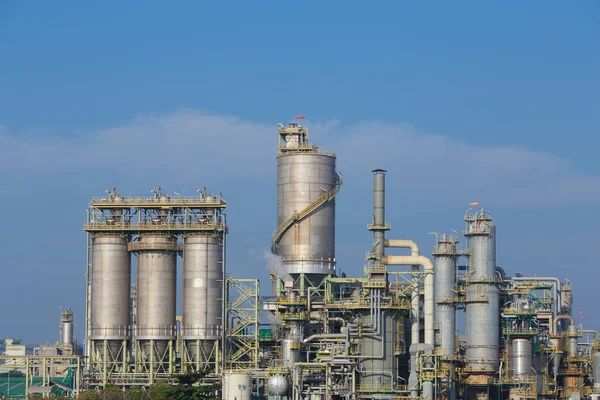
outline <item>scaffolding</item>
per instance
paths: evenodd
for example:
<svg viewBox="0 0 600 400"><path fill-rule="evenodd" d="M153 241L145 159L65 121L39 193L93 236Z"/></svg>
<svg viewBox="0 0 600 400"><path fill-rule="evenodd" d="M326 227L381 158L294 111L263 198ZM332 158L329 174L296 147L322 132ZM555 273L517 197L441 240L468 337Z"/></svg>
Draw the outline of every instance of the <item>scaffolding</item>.
<svg viewBox="0 0 600 400"><path fill-rule="evenodd" d="M224 369L233 370L258 368L259 332L259 279L241 279L228 277L226 281L226 329L225 350L223 362Z"/></svg>

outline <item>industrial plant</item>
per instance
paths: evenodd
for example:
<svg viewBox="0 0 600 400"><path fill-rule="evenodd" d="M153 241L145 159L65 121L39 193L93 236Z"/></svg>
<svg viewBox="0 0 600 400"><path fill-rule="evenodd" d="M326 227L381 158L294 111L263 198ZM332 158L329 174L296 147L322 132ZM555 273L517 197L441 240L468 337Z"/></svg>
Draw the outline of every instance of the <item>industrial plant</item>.
<svg viewBox="0 0 600 400"><path fill-rule="evenodd" d="M600 337L596 331L578 328L572 316L572 289L569 282L550 277L512 275L496 265L496 226L491 213L474 202L461 218L464 228L462 235L437 233L432 247L394 236L391 225L386 220L386 170L376 168L373 172L373 209L359 210L373 239L365 244L364 275L353 277L338 273L336 262L336 196L344 195L342 175L336 169L336 156L309 142L308 129L297 122L279 125L277 163L277 218L270 244L278 263L270 272L270 284L261 286L256 278L229 274L227 267L227 238L226 199L203 188L193 197L167 194L159 187L148 197L124 197L113 188L90 202L84 227L87 237L85 340L84 355L68 359L77 382L67 394L75 396L80 389L99 389L112 385L122 388L147 387L158 382L172 383L175 375L201 373L200 385L218 384L223 400L272 399L276 400L425 399L509 400L528 399L600 399ZM62 345L73 345L73 317L66 313L61 324ZM177 263L181 263L181 287L177 287ZM57 374L66 371L64 363L52 366ZM55 353L53 357L72 357L70 353Z"/></svg>

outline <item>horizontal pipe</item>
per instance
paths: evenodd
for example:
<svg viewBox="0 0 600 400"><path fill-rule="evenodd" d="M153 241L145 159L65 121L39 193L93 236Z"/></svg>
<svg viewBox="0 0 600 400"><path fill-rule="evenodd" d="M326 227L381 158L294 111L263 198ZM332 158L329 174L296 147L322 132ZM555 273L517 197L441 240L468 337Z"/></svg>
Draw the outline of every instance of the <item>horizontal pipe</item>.
<svg viewBox="0 0 600 400"><path fill-rule="evenodd" d="M307 343L311 342L316 339L327 339L344 338L348 335L347 334L339 333L331 333L327 334L314 334L303 340L303 343Z"/></svg>
<svg viewBox="0 0 600 400"><path fill-rule="evenodd" d="M419 248L417 244L413 241L411 240L385 240L384 242L384 246L388 248L407 248L411 250L411 256L419 256Z"/></svg>

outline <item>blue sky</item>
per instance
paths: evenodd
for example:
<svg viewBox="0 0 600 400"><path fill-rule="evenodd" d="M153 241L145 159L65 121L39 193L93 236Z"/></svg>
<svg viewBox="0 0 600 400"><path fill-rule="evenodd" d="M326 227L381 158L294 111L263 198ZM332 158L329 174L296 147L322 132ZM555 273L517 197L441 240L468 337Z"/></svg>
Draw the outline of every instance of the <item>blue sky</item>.
<svg viewBox="0 0 600 400"><path fill-rule="evenodd" d="M306 115L312 141L335 152L346 181L338 198L337 257L342 271L361 275L364 251L371 243L365 224L371 216L371 168L388 169L388 218L394 228L388 237L416 239L427 252L433 243L428 233L463 229L462 216L469 202L477 200L492 211L498 227L498 263L511 273L567 276L575 286L576 311L583 310L586 328L600 328L600 317L595 312L600 175L597 153L600 118L600 1L563 2L553 1L508 2L442 1L341 2L104 2L100 3L23 1L0 1L0 203L5 211L0 237L5 307L0 307L1 337L19 336L28 341L56 341L60 306L73 308L79 317L78 336L83 337L85 237L81 229L88 200L115 185L123 194L144 195L159 185L169 192L190 193L205 186L229 199L229 267L238 276L261 276L266 291L269 238L275 226L275 180L276 122L287 122L294 114Z"/></svg>

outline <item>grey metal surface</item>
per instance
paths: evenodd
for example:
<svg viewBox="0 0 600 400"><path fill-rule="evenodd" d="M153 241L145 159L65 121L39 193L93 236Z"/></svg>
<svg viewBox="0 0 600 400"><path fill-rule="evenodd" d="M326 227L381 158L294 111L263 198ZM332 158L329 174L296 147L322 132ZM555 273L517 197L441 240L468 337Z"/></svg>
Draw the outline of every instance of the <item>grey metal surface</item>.
<svg viewBox="0 0 600 400"><path fill-rule="evenodd" d="M281 375L273 375L269 377L267 386L269 391L269 395L281 396L285 395L288 391L289 384L287 378Z"/></svg>
<svg viewBox="0 0 600 400"><path fill-rule="evenodd" d="M374 207L373 222L374 226L385 224L385 171L379 169L373 171L374 175ZM384 245L385 237L385 230L373 229L373 243L375 256L380 258L384 256L385 249Z"/></svg>
<svg viewBox="0 0 600 400"><path fill-rule="evenodd" d="M459 240L455 237L443 234L438 236L436 245L434 246L433 253L435 260L435 298L436 302L435 313L435 320L439 325L439 341L445 355L450 356L454 355L455 349L456 311L456 306L453 302L455 295L454 289L456 281L456 244Z"/></svg>
<svg viewBox="0 0 600 400"><path fill-rule="evenodd" d="M222 380L223 389L222 400L250 400L252 392L252 376L246 371L225 371L223 374L223 382Z"/></svg>
<svg viewBox="0 0 600 400"><path fill-rule="evenodd" d="M531 341L529 339L521 338L512 339L509 350L509 356L508 365L510 373L515 376L531 375L535 372L532 369L532 354L533 350Z"/></svg>
<svg viewBox="0 0 600 400"><path fill-rule="evenodd" d="M151 233L140 236L139 242L144 249L137 252L137 312L136 339L144 350L149 351L149 340L155 340L156 358L162 357L167 347L168 340L175 339L176 309L176 237L158 233Z"/></svg>
<svg viewBox="0 0 600 400"><path fill-rule="evenodd" d="M129 321L130 295L131 268L130 255L127 249L127 238L120 235L110 234L97 234L92 240L92 258L91 319L89 339L97 341L96 351L102 348L101 340L108 340L108 345L113 356L117 354L123 340L128 340L130 332ZM110 355L108 361L114 361Z"/></svg>
<svg viewBox="0 0 600 400"><path fill-rule="evenodd" d="M398 366L395 354L395 344L397 335L399 313L386 310L382 310L383 315L382 320L381 335L365 335L360 339L361 359L359 386L366 387L376 387L382 390L388 390L396 384L396 378L398 374ZM368 313L361 317L361 321L364 326L369 326L371 323L371 317Z"/></svg>
<svg viewBox="0 0 600 400"><path fill-rule="evenodd" d="M61 344L68 345L72 345L74 341L74 332L73 323L71 322L66 322L62 324Z"/></svg>
<svg viewBox="0 0 600 400"><path fill-rule="evenodd" d="M281 345L282 361L283 365L291 369L295 363L300 361L300 343L299 339L293 338L287 338L282 340Z"/></svg>
<svg viewBox="0 0 600 400"><path fill-rule="evenodd" d="M471 256L467 280L468 284L466 291L466 332L467 340L465 358L468 370L476 372L497 372L499 367L499 342L500 330L499 319L500 315L499 290L496 284L494 284L496 265L496 230L489 213L481 210L475 214L465 216L467 227L464 234L468 239Z"/></svg>
<svg viewBox="0 0 600 400"><path fill-rule="evenodd" d="M183 290L182 297L183 301L181 331L182 339L188 340L187 348L194 362L203 361L210 355L215 343L219 338L221 332L222 306L221 293L222 289L223 257L222 237L203 233L189 235L184 239L183 256ZM200 339L201 350L196 345Z"/></svg>
<svg viewBox="0 0 600 400"><path fill-rule="evenodd" d="M599 387L600 387L600 352L596 352L593 356L592 362L593 376L593 380L594 386Z"/></svg>
<svg viewBox="0 0 600 400"><path fill-rule="evenodd" d="M278 275L284 279L291 274L301 273L323 275L335 273L335 198L325 204L307 218L291 227L281 238L278 248L278 255L282 257L283 263L282 271L277 271ZM278 187L277 220L278 226L291 216L307 207L320 196L334 188L337 176L335 170L336 158L332 155L312 151L305 153L283 153L278 156Z"/></svg>
<svg viewBox="0 0 600 400"><path fill-rule="evenodd" d="M65 310L61 311L60 328L60 344L67 345L74 345L74 313L69 309Z"/></svg>

